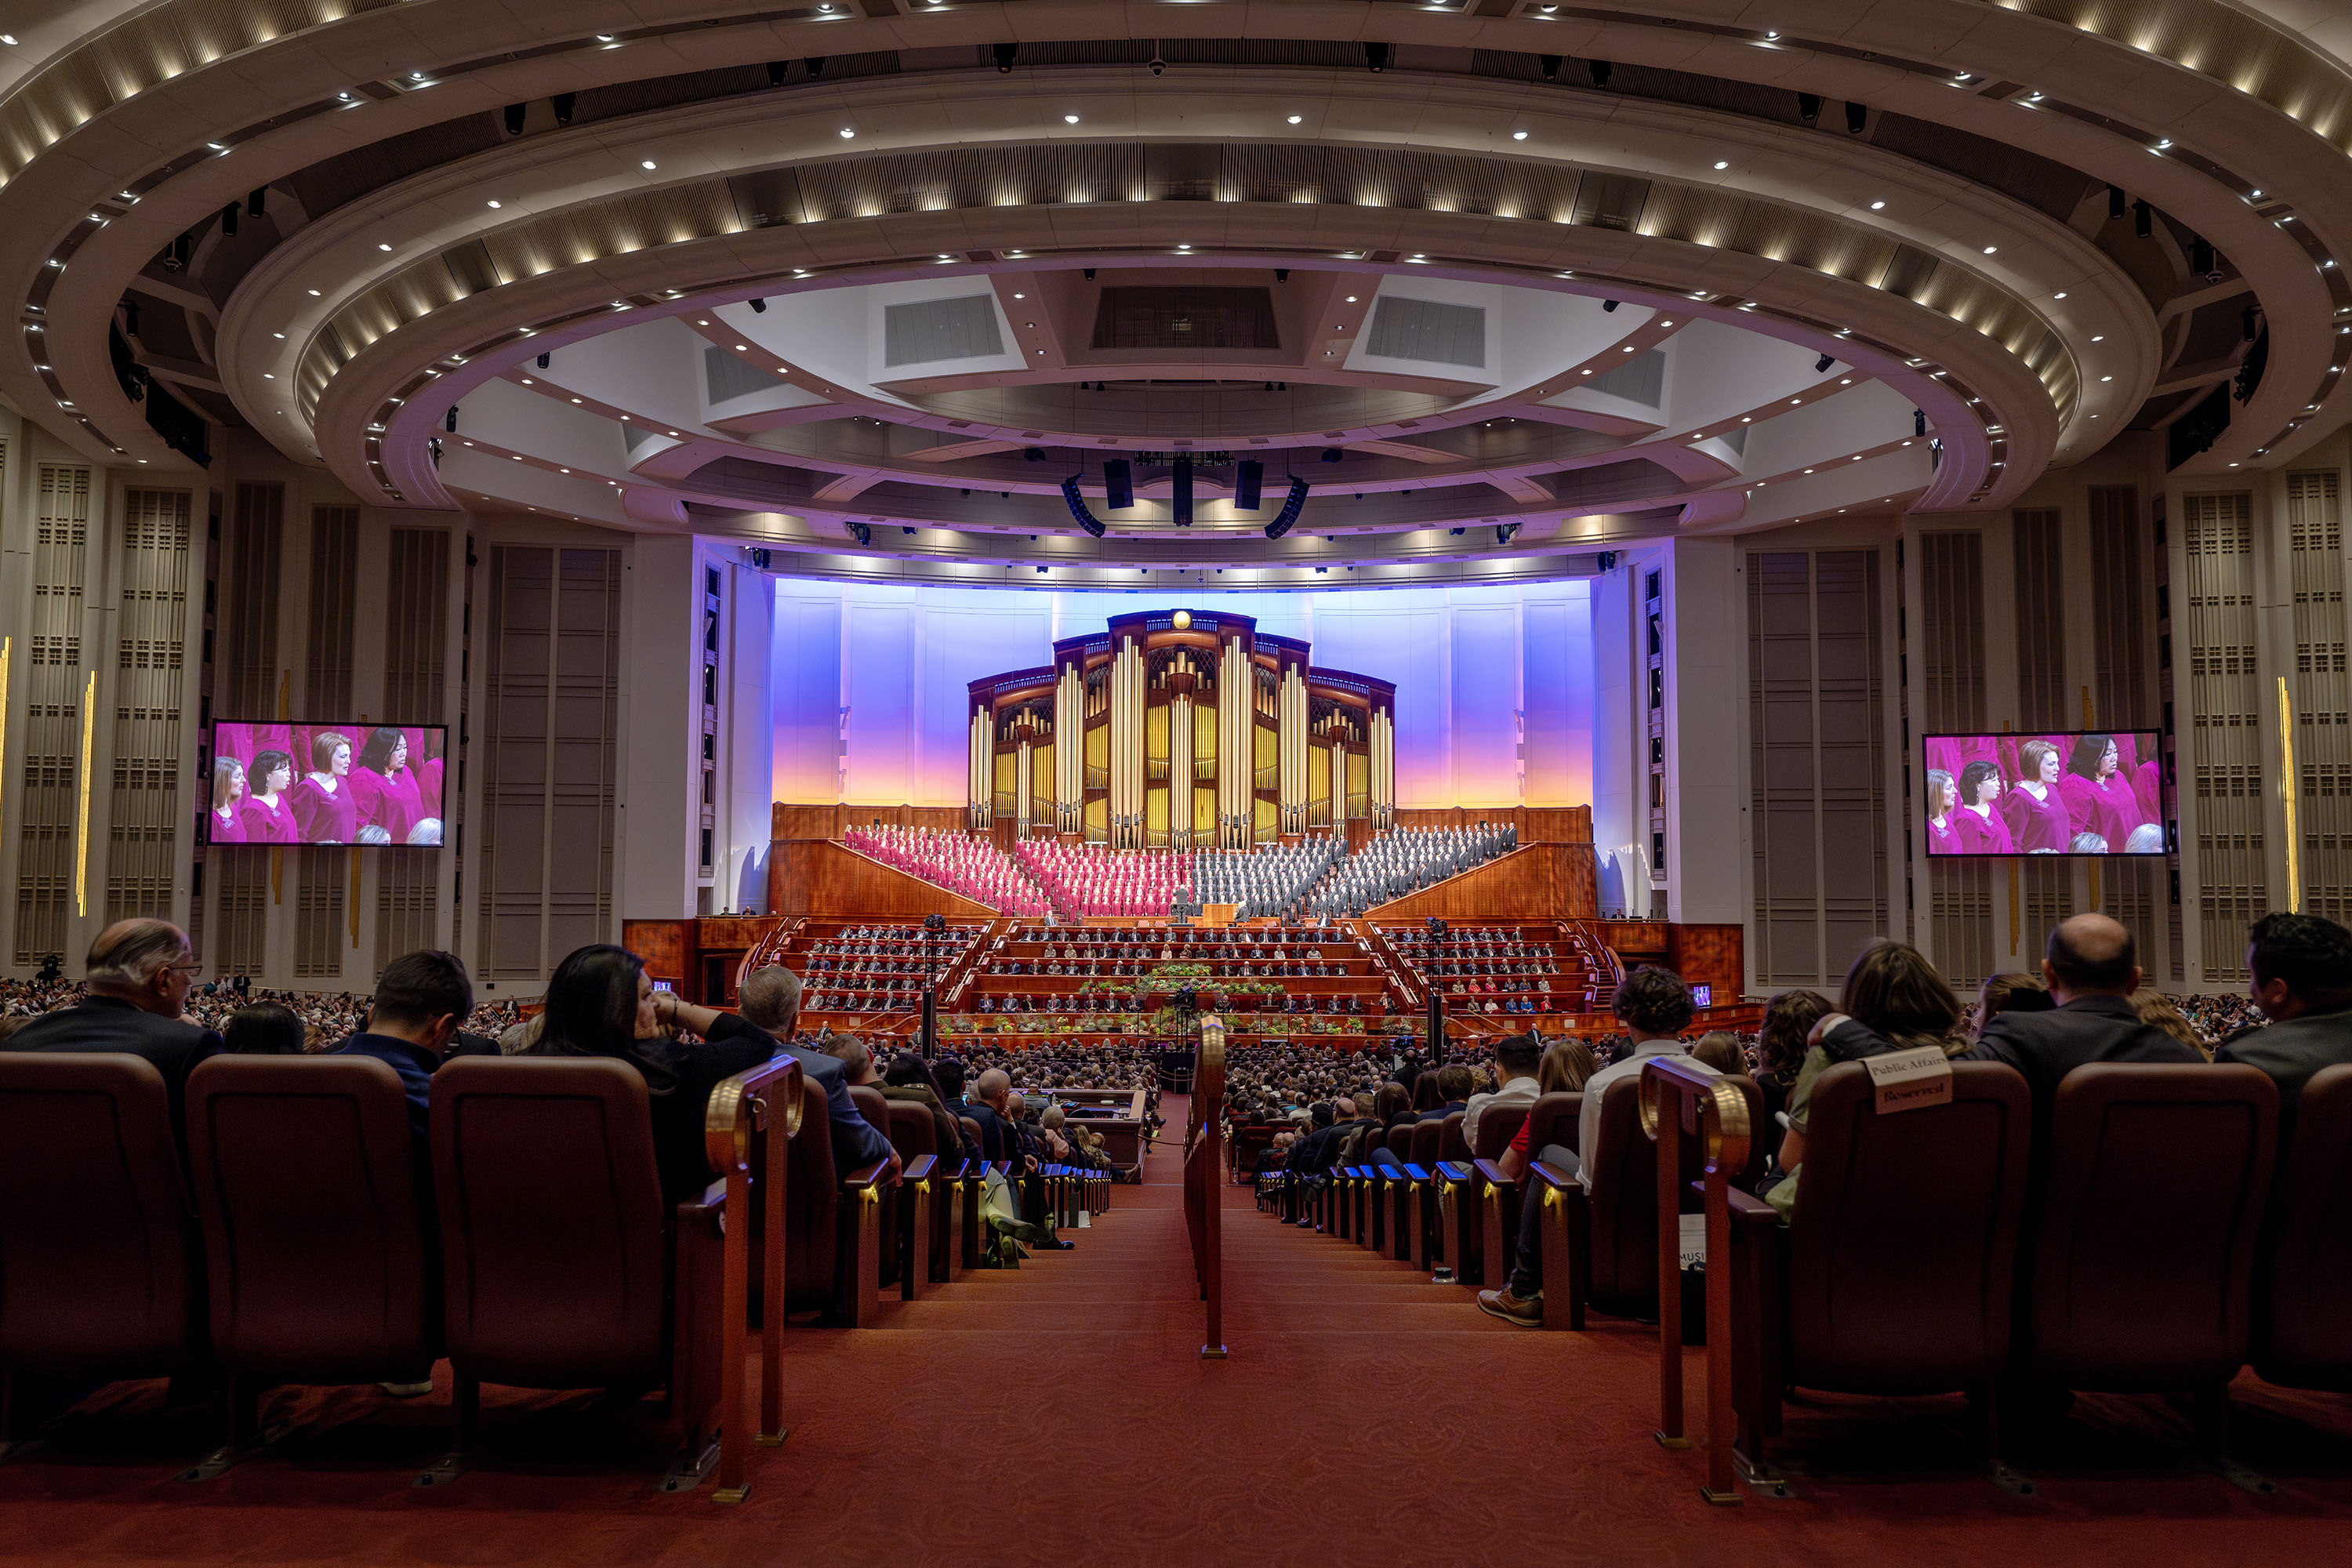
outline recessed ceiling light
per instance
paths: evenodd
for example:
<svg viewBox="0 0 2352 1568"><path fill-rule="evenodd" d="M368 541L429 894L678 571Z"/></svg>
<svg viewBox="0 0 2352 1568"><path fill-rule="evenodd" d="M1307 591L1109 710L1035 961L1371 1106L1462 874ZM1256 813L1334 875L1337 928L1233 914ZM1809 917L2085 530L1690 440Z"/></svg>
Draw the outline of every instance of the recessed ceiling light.
<svg viewBox="0 0 2352 1568"><path fill-rule="evenodd" d="M388 253L393 250L393 247L388 243L379 242L378 248L380 251Z"/></svg>
<svg viewBox="0 0 2352 1568"><path fill-rule="evenodd" d="M1875 211L1880 211L1885 209L1886 203L1883 198L1870 203L1871 210Z"/></svg>
<svg viewBox="0 0 2352 1568"><path fill-rule="evenodd" d="M2103 375L2100 379L2102 383L2111 383L2114 377L2110 374L2108 375Z"/></svg>
<svg viewBox="0 0 2352 1568"><path fill-rule="evenodd" d="M1529 133L1522 129L1512 133L1512 139L1516 141L1524 141L1528 139Z"/></svg>
<svg viewBox="0 0 2352 1568"><path fill-rule="evenodd" d="M1076 124L1079 122L1079 116L1075 113L1066 113L1063 117L1066 124Z"/></svg>
<svg viewBox="0 0 2352 1568"><path fill-rule="evenodd" d="M1993 246L1985 246L1983 249L1982 253L1989 256L1997 253L1998 247Z"/></svg>
<svg viewBox="0 0 2352 1568"><path fill-rule="evenodd" d="M1294 125L1301 123L1303 116L1294 114L1287 117L1287 123Z"/></svg>
<svg viewBox="0 0 2352 1568"><path fill-rule="evenodd" d="M1358 296L1348 296L1345 302L1353 303L1358 302Z"/></svg>
<svg viewBox="0 0 2352 1568"><path fill-rule="evenodd" d="M655 161L649 159L641 161L641 167L647 171L654 171L657 166Z"/></svg>
<svg viewBox="0 0 2352 1568"><path fill-rule="evenodd" d="M856 132L854 129L845 127L839 130L839 134L842 139L854 139Z"/></svg>
<svg viewBox="0 0 2352 1568"><path fill-rule="evenodd" d="M1723 171L1728 169L1728 160L1717 160L1713 166L1717 171Z"/></svg>
<svg viewBox="0 0 2352 1568"><path fill-rule="evenodd" d="M748 346L743 344L733 345L736 352L748 352Z"/></svg>
<svg viewBox="0 0 2352 1568"><path fill-rule="evenodd" d="M487 205L492 209L500 209L502 206L502 203L495 198L488 201Z"/></svg>
<svg viewBox="0 0 2352 1568"><path fill-rule="evenodd" d="M2095 335L2089 340L2093 342L2099 342L2104 341L2104 333L2098 335Z"/></svg>
<svg viewBox="0 0 2352 1568"><path fill-rule="evenodd" d="M310 297L317 298L320 297L320 291L315 289L311 289L307 291Z"/></svg>
<svg viewBox="0 0 2352 1568"><path fill-rule="evenodd" d="M275 379L274 374L268 373L264 373L262 378L265 379Z"/></svg>
<svg viewBox="0 0 2352 1568"><path fill-rule="evenodd" d="M1016 292L1013 297L1017 301L1025 300L1025 293Z"/></svg>
<svg viewBox="0 0 2352 1568"><path fill-rule="evenodd" d="M1176 247L1177 251L1188 252L1193 247L1189 244L1181 244Z"/></svg>
<svg viewBox="0 0 2352 1568"><path fill-rule="evenodd" d="M281 341L285 340L286 336L285 332L274 332L273 337Z"/></svg>

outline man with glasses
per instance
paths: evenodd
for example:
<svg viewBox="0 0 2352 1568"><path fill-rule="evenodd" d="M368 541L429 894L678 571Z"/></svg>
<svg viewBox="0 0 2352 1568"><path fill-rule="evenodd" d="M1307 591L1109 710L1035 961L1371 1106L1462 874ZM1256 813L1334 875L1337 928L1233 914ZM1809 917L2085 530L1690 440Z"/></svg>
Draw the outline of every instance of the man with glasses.
<svg viewBox="0 0 2352 1568"><path fill-rule="evenodd" d="M154 1064L165 1081L175 1137L184 1140L183 1100L187 1076L198 1062L223 1050L222 1037L185 1014L196 968L185 933L166 921L136 919L116 922L100 932L87 952L85 984L89 994L79 1005L36 1017L8 1037L0 1048L21 1051L124 1053L141 1057Z"/></svg>

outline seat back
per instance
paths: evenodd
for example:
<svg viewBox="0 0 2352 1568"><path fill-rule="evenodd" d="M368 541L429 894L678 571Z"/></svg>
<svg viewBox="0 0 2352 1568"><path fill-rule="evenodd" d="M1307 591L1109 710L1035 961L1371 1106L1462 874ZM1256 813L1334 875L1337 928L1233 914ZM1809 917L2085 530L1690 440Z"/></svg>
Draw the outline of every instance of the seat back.
<svg viewBox="0 0 2352 1568"><path fill-rule="evenodd" d="M1438 1120L1415 1121L1411 1131L1410 1142L1412 1152L1408 1163L1423 1166L1433 1165L1439 1158L1444 1131L1443 1121Z"/></svg>
<svg viewBox="0 0 2352 1568"><path fill-rule="evenodd" d="M958 1117L970 1145L985 1154L985 1142L981 1124L974 1119L968 1117Z"/></svg>
<svg viewBox="0 0 2352 1568"><path fill-rule="evenodd" d="M2254 1367L2265 1381L2290 1387L2352 1390L2352 1341L2342 1331L2344 1303L2352 1300L2352 1064L2325 1068L2307 1081L2300 1098L2292 1140L2274 1189L2255 1295Z"/></svg>
<svg viewBox="0 0 2352 1568"><path fill-rule="evenodd" d="M232 1372L265 1382L339 1383L422 1378L440 1352L439 1261L403 1083L390 1066L371 1057L218 1056L197 1066L186 1088L186 1117L193 1182L207 1253L212 1342L218 1359Z"/></svg>
<svg viewBox="0 0 2352 1568"><path fill-rule="evenodd" d="M107 1379L169 1374L202 1359L204 1336L202 1252L181 1169L164 1080L152 1062L123 1054L0 1052L0 1369L45 1376Z"/></svg>
<svg viewBox="0 0 2352 1568"><path fill-rule="evenodd" d="M1596 1310L1620 1316L1651 1316L1656 1311L1658 1258L1655 1147L1639 1124L1640 1074L1616 1079L1604 1088L1592 1152L1579 1152L1592 1183L1591 1199L1589 1300ZM1700 1203L1688 1185L1701 1174L1698 1140L1684 1143L1683 1212L1696 1212Z"/></svg>
<svg viewBox="0 0 2352 1568"><path fill-rule="evenodd" d="M1528 1110L1528 1155L1531 1163L1546 1146L1557 1145L1574 1151L1578 1148L1581 1110L1584 1096L1580 1090L1541 1094Z"/></svg>
<svg viewBox="0 0 2352 1568"><path fill-rule="evenodd" d="M1465 1162L1473 1156L1463 1132L1465 1112L1450 1112L1439 1125L1441 1130L1437 1159L1448 1162Z"/></svg>
<svg viewBox="0 0 2352 1568"><path fill-rule="evenodd" d="M1994 1377L2008 1357L2018 1234L2031 1154L2031 1093L2021 1076L2002 1064L1956 1062L1951 1102L1881 1116L1867 1068L1857 1061L1829 1068L1813 1086L1788 1253L1789 1376L1803 1386L1888 1395L1954 1391Z"/></svg>
<svg viewBox="0 0 2352 1568"><path fill-rule="evenodd" d="M910 1162L921 1154L939 1155L937 1125L928 1106L918 1102L891 1100L886 1101L887 1124L887 1132L893 1146L904 1161Z"/></svg>
<svg viewBox="0 0 2352 1568"><path fill-rule="evenodd" d="M2251 1268L2273 1171L2277 1102L2276 1085L2258 1069L2240 1065L2094 1064L2075 1068L2062 1079L2053 1100L2026 1321L2028 1361L2036 1375L2068 1387L2128 1394L2209 1387L2226 1384L2246 1358Z"/></svg>
<svg viewBox="0 0 2352 1568"><path fill-rule="evenodd" d="M1528 1115L1529 1108L1527 1104L1488 1107L1482 1111L1476 1142L1470 1151L1472 1157L1494 1161L1508 1149Z"/></svg>
<svg viewBox="0 0 2352 1568"><path fill-rule="evenodd" d="M445 1063L433 1078L430 1100L435 1184L442 1231L447 1345L452 1359L466 1374L482 1381L534 1388L657 1387L669 1374L664 1306L669 1277L664 1210L644 1079L633 1066L607 1058L462 1058Z"/></svg>
<svg viewBox="0 0 2352 1568"><path fill-rule="evenodd" d="M838 1265L837 1220L840 1208L840 1178L834 1161L826 1094L813 1074L804 1074L802 1080L803 1111L799 1133L788 1141L786 1183L787 1310L793 1313L826 1309L834 1302Z"/></svg>

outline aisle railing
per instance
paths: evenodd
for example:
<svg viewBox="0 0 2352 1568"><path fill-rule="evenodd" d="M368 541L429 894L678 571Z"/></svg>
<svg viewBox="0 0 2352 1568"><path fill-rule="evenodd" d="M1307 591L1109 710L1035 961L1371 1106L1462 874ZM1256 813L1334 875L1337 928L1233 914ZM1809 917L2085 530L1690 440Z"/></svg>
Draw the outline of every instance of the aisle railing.
<svg viewBox="0 0 2352 1568"><path fill-rule="evenodd" d="M1225 1030L1221 1019L1213 1015L1200 1019L1184 1148L1183 1198L1194 1264L1205 1309L1205 1334L1200 1355L1206 1359L1223 1359L1227 1353L1222 1336L1221 1191L1224 1177L1223 1152L1223 1094L1225 1067Z"/></svg>
<svg viewBox="0 0 2352 1568"><path fill-rule="evenodd" d="M789 1139L798 1135L803 1117L801 1070L796 1058L781 1055L764 1065L720 1081L705 1106L705 1152L710 1167L723 1181L726 1195L720 1312L722 1327L720 1450L715 1501L737 1504L748 1496L746 1413L747 1343L751 1262L751 1241L756 1225L762 1245L761 1397L755 1440L762 1447L782 1443L782 1334L786 1300L786 1173ZM751 1186L756 1175L761 1188L755 1217Z"/></svg>

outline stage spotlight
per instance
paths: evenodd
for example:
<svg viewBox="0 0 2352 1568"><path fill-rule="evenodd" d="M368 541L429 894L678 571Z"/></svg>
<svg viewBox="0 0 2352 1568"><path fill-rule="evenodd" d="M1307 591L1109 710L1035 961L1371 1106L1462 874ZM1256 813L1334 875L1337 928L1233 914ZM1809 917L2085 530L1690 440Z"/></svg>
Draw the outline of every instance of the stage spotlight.
<svg viewBox="0 0 2352 1568"><path fill-rule="evenodd" d="M1263 535L1269 540L1276 540L1286 534L1298 521L1310 488L1305 479L1293 477L1290 481L1287 496L1282 508L1274 521L1265 525Z"/></svg>
<svg viewBox="0 0 2352 1568"><path fill-rule="evenodd" d="M255 218L265 216L267 187L259 187L250 192L247 199L247 216Z"/></svg>
<svg viewBox="0 0 2352 1568"><path fill-rule="evenodd" d="M1496 545L1507 545L1523 525L1519 522L1496 525Z"/></svg>
<svg viewBox="0 0 2352 1568"><path fill-rule="evenodd" d="M1614 569L1618 560L1618 552L1607 551L1598 552L1596 559L1597 567L1600 572L1604 574Z"/></svg>
<svg viewBox="0 0 2352 1568"><path fill-rule="evenodd" d="M1845 106L1845 118L1846 127L1850 134L1861 134L1866 128L1868 111L1866 106L1856 102L1848 101Z"/></svg>
<svg viewBox="0 0 2352 1568"><path fill-rule="evenodd" d="M1270 380L1264 383L1263 391L1269 393L1275 392L1275 384Z"/></svg>
<svg viewBox="0 0 2352 1568"><path fill-rule="evenodd" d="M1097 268L1089 267L1083 270L1083 276L1086 280L1095 280L1097 276Z"/></svg>
<svg viewBox="0 0 2352 1568"><path fill-rule="evenodd" d="M822 79L827 57L810 57L803 61L809 79L814 80Z"/></svg>
<svg viewBox="0 0 2352 1568"><path fill-rule="evenodd" d="M1927 432L1927 421L1923 410L1915 408L1914 413L1914 430L1915 437L1925 437Z"/></svg>
<svg viewBox="0 0 2352 1568"><path fill-rule="evenodd" d="M845 524L847 531L862 546L870 546L872 542L872 531L869 525L858 521L851 521Z"/></svg>
<svg viewBox="0 0 2352 1568"><path fill-rule="evenodd" d="M1588 62L1589 72L1595 87L1604 89L1609 86L1613 69L1612 61L1594 59Z"/></svg>
<svg viewBox="0 0 2352 1568"><path fill-rule="evenodd" d="M1824 352L1819 357L1814 367L1816 374L1826 374L1835 363L1833 356Z"/></svg>
<svg viewBox="0 0 2352 1568"><path fill-rule="evenodd" d="M1276 268L1275 271L1276 280L1279 283L1287 281L1290 275L1290 268Z"/></svg>
<svg viewBox="0 0 2352 1568"><path fill-rule="evenodd" d="M1063 481L1060 488L1072 516L1089 535L1097 538L1103 537L1107 531L1106 525L1094 516L1085 503L1080 492L1078 478L1071 475Z"/></svg>
<svg viewBox="0 0 2352 1568"><path fill-rule="evenodd" d="M1342 459L1343 454L1341 449L1337 447L1325 448L1321 455L1320 460L1326 463L1338 463Z"/></svg>
<svg viewBox="0 0 2352 1568"><path fill-rule="evenodd" d="M566 126L572 122L576 103L577 94L572 91L553 95L551 102L556 122L559 126Z"/></svg>
<svg viewBox="0 0 2352 1568"><path fill-rule="evenodd" d="M1255 511L1261 509L1264 466L1262 460L1245 459L1237 466L1234 501L1236 510Z"/></svg>
<svg viewBox="0 0 2352 1568"><path fill-rule="evenodd" d="M242 207L233 201L223 208L220 218L223 237L235 237L238 233Z"/></svg>
<svg viewBox="0 0 2352 1568"><path fill-rule="evenodd" d="M2107 216L2110 220L2119 220L2126 216L2126 194L2121 187L2110 184L2107 188L2108 209Z"/></svg>
<svg viewBox="0 0 2352 1568"><path fill-rule="evenodd" d="M458 426L458 408L452 405L446 411L445 417L445 430L449 433L457 433Z"/></svg>
<svg viewBox="0 0 2352 1568"><path fill-rule="evenodd" d="M1603 300L1601 304L1604 313L1613 313L1619 309L1620 301L1613 300Z"/></svg>
<svg viewBox="0 0 2352 1568"><path fill-rule="evenodd" d="M1189 529L1193 520L1192 458L1188 454L1177 454L1173 461L1171 500L1173 521L1177 527Z"/></svg>
<svg viewBox="0 0 2352 1568"><path fill-rule="evenodd" d="M193 237L184 233L173 238L162 263L164 272L174 273L181 271L188 265L193 250Z"/></svg>
<svg viewBox="0 0 2352 1568"><path fill-rule="evenodd" d="M2256 307L2250 305L2242 309L2242 342L2252 344L2258 334L2258 311Z"/></svg>
<svg viewBox="0 0 2352 1568"><path fill-rule="evenodd" d="M526 105L520 103L505 105L503 111L503 121L507 135L519 137L524 127L526 113Z"/></svg>
<svg viewBox="0 0 2352 1568"><path fill-rule="evenodd" d="M1023 449L1023 460L1034 463L1042 462L1046 459L1046 453L1043 447L1031 447Z"/></svg>
<svg viewBox="0 0 2352 1568"><path fill-rule="evenodd" d="M2220 282L2221 274L2217 263L2216 252L2210 242L2200 237L2193 240L2190 247L2190 269L2209 282Z"/></svg>
<svg viewBox="0 0 2352 1568"><path fill-rule="evenodd" d="M748 301L751 309L754 313L764 314L767 309L767 303L764 298L754 297Z"/></svg>
<svg viewBox="0 0 2352 1568"><path fill-rule="evenodd" d="M1019 47L1017 43L1000 43L992 47L992 54L999 74L1011 74L1017 58Z"/></svg>
<svg viewBox="0 0 2352 1568"><path fill-rule="evenodd" d="M1563 57L1557 55L1543 55L1538 57L1543 81L1557 83L1564 60Z"/></svg>
<svg viewBox="0 0 2352 1568"><path fill-rule="evenodd" d="M1123 458L1105 460L1103 468L1107 497L1107 505L1109 510L1129 510L1133 506L1132 474L1129 460Z"/></svg>
<svg viewBox="0 0 2352 1568"><path fill-rule="evenodd" d="M1150 73L1156 77L1163 74L1166 68L1166 63L1160 56L1156 54L1150 61L1148 67Z"/></svg>
<svg viewBox="0 0 2352 1568"><path fill-rule="evenodd" d="M766 69L769 85L774 87L782 85L787 78L790 63L782 61L772 61L767 63Z"/></svg>
<svg viewBox="0 0 2352 1568"><path fill-rule="evenodd" d="M1821 95L1810 93L1800 92L1797 97L1800 117L1805 123L1811 124L1817 122L1823 100Z"/></svg>
<svg viewBox="0 0 2352 1568"><path fill-rule="evenodd" d="M2144 199L2134 203L2132 207L2135 236L2143 239L2152 237L2153 228L2153 213L2151 205Z"/></svg>
<svg viewBox="0 0 2352 1568"><path fill-rule="evenodd" d="M1362 47L1368 68L1375 74L1385 70L1391 58L1391 47L1385 43L1367 43Z"/></svg>

